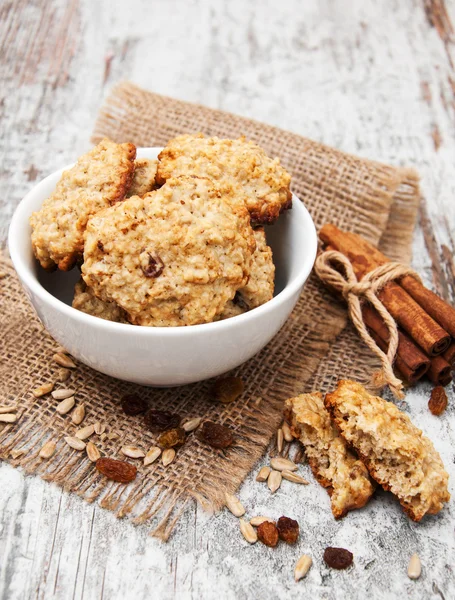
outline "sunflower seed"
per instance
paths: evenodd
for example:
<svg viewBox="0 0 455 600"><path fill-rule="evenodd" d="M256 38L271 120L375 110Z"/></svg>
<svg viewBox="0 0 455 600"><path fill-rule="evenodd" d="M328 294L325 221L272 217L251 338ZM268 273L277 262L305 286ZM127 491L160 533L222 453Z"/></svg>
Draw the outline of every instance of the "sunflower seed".
<svg viewBox="0 0 455 600"><path fill-rule="evenodd" d="M285 442L285 446L283 451L281 454L282 457L284 458L288 458L289 452L291 447L291 443L287 442Z"/></svg>
<svg viewBox="0 0 455 600"><path fill-rule="evenodd" d="M83 404L79 404L75 409L73 412L72 417L72 422L76 425L80 425L84 419L85 417L85 405Z"/></svg>
<svg viewBox="0 0 455 600"><path fill-rule="evenodd" d="M39 453L39 457L47 459L50 458L54 453L56 449L56 443L51 440L44 444Z"/></svg>
<svg viewBox="0 0 455 600"><path fill-rule="evenodd" d="M283 432L281 428L279 428L277 432L277 442L276 440L277 446L277 450L279 454L282 452L283 447L283 443L284 437Z"/></svg>
<svg viewBox="0 0 455 600"><path fill-rule="evenodd" d="M45 383L34 389L32 393L35 398L38 398L43 396L47 394L52 391L54 387L54 383L50 382L49 383Z"/></svg>
<svg viewBox="0 0 455 600"><path fill-rule="evenodd" d="M243 516L246 512L243 506L240 501L236 496L231 494L225 493L225 505L234 516L239 517Z"/></svg>
<svg viewBox="0 0 455 600"><path fill-rule="evenodd" d="M296 473L286 470L282 470L282 478L291 482L301 484L308 485L309 483L308 481Z"/></svg>
<svg viewBox="0 0 455 600"><path fill-rule="evenodd" d="M298 581L303 578L307 574L309 570L312 565L312 558L308 555L302 555L299 559L296 564L294 573L295 581Z"/></svg>
<svg viewBox="0 0 455 600"><path fill-rule="evenodd" d="M147 466L153 463L160 456L162 451L159 447L155 446L150 448L150 449L145 456L144 461L144 466Z"/></svg>
<svg viewBox="0 0 455 600"><path fill-rule="evenodd" d="M411 557L410 562L409 560L408 571L407 571L409 579L417 579L420 577L421 573L421 562L419 557L418 554L414 553Z"/></svg>
<svg viewBox="0 0 455 600"><path fill-rule="evenodd" d="M17 418L17 415L12 413L2 413L4 414L0 414L0 422L5 423L12 423L16 422Z"/></svg>
<svg viewBox="0 0 455 600"><path fill-rule="evenodd" d="M266 466L263 466L258 473L257 478L256 476L256 481L261 482L266 482L268 478L271 471L270 467Z"/></svg>
<svg viewBox="0 0 455 600"><path fill-rule="evenodd" d="M257 542L257 534L255 530L252 525L248 522L241 518L240 521L240 530L243 536L248 543L253 544Z"/></svg>
<svg viewBox="0 0 455 600"><path fill-rule="evenodd" d="M71 389L57 389L59 390L54 390L52 393L52 397L57 400L63 400L70 397L71 396L75 395L75 391Z"/></svg>
<svg viewBox="0 0 455 600"><path fill-rule="evenodd" d="M162 458L162 462L164 466L168 466L174 459L176 455L175 449L171 448L163 451Z"/></svg>
<svg viewBox="0 0 455 600"><path fill-rule="evenodd" d="M283 422L282 427L283 434L285 441L290 442L292 442L294 440L290 427L287 422Z"/></svg>
<svg viewBox="0 0 455 600"><path fill-rule="evenodd" d="M301 445L300 444L294 456L293 461L295 464L299 464L304 462L305 460L305 450L303 446Z"/></svg>
<svg viewBox="0 0 455 600"><path fill-rule="evenodd" d="M75 437L69 436L68 436L64 438L65 442L72 448L76 450L82 451L86 448L86 444L80 439Z"/></svg>
<svg viewBox="0 0 455 600"><path fill-rule="evenodd" d="M100 452L96 446L93 442L89 441L86 446L86 452L88 457L91 462L96 462L101 456Z"/></svg>
<svg viewBox="0 0 455 600"><path fill-rule="evenodd" d="M92 424L84 427L80 429L75 433L75 437L81 440L84 440L90 437L94 432L94 425Z"/></svg>
<svg viewBox="0 0 455 600"><path fill-rule="evenodd" d="M0 414L10 413L13 412L17 411L17 406L15 405L13 406L0 406Z"/></svg>
<svg viewBox="0 0 455 600"><path fill-rule="evenodd" d="M278 490L281 484L282 480L282 475L280 471L278 471L272 470L268 478L267 483L268 486L271 492L274 493Z"/></svg>
<svg viewBox="0 0 455 600"><path fill-rule="evenodd" d="M60 415L64 415L71 411L75 404L75 400L74 396L72 396L64 400L57 405L56 410Z"/></svg>
<svg viewBox="0 0 455 600"><path fill-rule="evenodd" d="M68 380L71 374L71 370L67 368L60 368L57 375L57 381L62 383Z"/></svg>
<svg viewBox="0 0 455 600"><path fill-rule="evenodd" d="M58 364L63 367L71 369L75 369L76 365L70 357L65 354L61 353L55 353L53 356L53 360Z"/></svg>
<svg viewBox="0 0 455 600"><path fill-rule="evenodd" d="M198 417L190 420L183 424L182 427L187 433L191 432L198 428L202 420L203 419Z"/></svg>
<svg viewBox="0 0 455 600"><path fill-rule="evenodd" d="M297 465L295 465L295 463L288 459L280 457L276 457L271 459L270 463L272 468L278 471L288 470L289 471L294 471L297 469Z"/></svg>
<svg viewBox="0 0 455 600"><path fill-rule="evenodd" d="M95 432L97 435L101 435L105 432L106 426L104 423L99 422L95 422L94 424Z"/></svg>
<svg viewBox="0 0 455 600"><path fill-rule="evenodd" d="M133 446L123 446L121 449L122 454L123 454L128 457L133 458L143 458L145 457L145 453L140 448Z"/></svg>
<svg viewBox="0 0 455 600"><path fill-rule="evenodd" d="M8 274L4 271L0 271L0 279L2 279L6 277L7 275Z"/></svg>
<svg viewBox="0 0 455 600"><path fill-rule="evenodd" d="M273 519L267 517L261 516L257 516L250 519L250 524L253 526L257 527L263 523L264 522L273 522Z"/></svg>

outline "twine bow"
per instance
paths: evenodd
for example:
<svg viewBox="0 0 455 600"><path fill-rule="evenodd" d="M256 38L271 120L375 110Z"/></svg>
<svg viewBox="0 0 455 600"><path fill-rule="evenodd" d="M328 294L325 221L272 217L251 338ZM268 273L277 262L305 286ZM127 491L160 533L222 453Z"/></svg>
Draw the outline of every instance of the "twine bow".
<svg viewBox="0 0 455 600"><path fill-rule="evenodd" d="M368 273L359 281L348 258L338 251L328 250L319 255L315 264L316 273L322 281L342 294L347 303L349 315L361 338L380 359L382 364L382 370L373 374L372 381L374 387L381 388L388 385L395 396L400 399L404 397L402 381L396 377L393 371L393 367L398 345L398 332L397 323L376 295L387 283L407 275L411 275L420 281L419 275L412 269L400 263L390 262L376 268ZM389 333L389 339L387 353L381 350L369 333L362 316L361 302L362 298L371 303L383 319ZM333 262L342 267L344 274L334 267Z"/></svg>

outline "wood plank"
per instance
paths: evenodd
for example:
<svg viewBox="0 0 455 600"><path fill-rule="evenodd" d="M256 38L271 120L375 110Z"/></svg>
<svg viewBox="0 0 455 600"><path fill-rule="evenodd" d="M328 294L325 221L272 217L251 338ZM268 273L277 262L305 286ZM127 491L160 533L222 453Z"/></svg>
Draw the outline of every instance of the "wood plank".
<svg viewBox="0 0 455 600"><path fill-rule="evenodd" d="M422 175L422 220L414 241L414 266L445 298L455 300L454 234L455 198L455 74L453 66L453 3L431 0L408 2L361 0L339 3L328 0L313 3L264 1L260 3L214 3L207 0L156 2L137 0L92 3L88 0L15 0L0 5L1 96L0 177L0 240L4 243L9 220L17 203L35 181L72 160L88 147L90 133L100 101L114 83L125 78L162 93L229 110L272 123L361 155L397 164L414 165ZM452 510L421 524L410 523L390 496L382 493L365 509L336 524L330 514L327 494L314 481L306 465L301 471L313 484L296 489L288 482L273 496L255 481L253 472L240 491L249 516L264 513L276 518L284 513L301 521L302 535L296 548L249 547L239 534L237 520L225 511L212 519L197 507L187 513L167 546L149 537L146 527L135 527L34 477L25 477L7 465L0 465L0 596L11 600L27 598L242 598L347 597L383 598L385 580L392 596L448 598L455 594L452 566L455 559ZM455 437L451 412L439 419L428 414L426 406L431 387L425 383L408 394L405 405L414 420L430 435L454 478ZM323 549L328 544L349 547L355 554L355 568L344 577L329 571L321 561ZM295 585L292 578L293 562L304 552L312 553L315 563L306 580ZM417 583L406 578L407 561L414 550L420 553L425 570Z"/></svg>

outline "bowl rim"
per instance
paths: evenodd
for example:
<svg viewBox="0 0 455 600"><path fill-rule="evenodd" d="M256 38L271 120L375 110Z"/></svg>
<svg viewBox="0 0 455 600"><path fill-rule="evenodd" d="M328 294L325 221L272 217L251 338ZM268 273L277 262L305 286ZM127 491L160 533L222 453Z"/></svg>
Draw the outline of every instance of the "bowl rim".
<svg viewBox="0 0 455 600"><path fill-rule="evenodd" d="M11 259L15 269L24 287L28 288L31 292L52 308L63 315L85 325L120 333L135 332L136 335L149 336L163 335L167 337L192 335L196 333L221 331L235 324L246 324L248 320L258 318L269 313L292 297L303 285L311 272L315 261L317 250L317 234L313 220L303 202L293 193L293 211L300 213L309 242L310 250L304 258L301 268L289 283L279 293L266 303L247 312L224 320L182 327L143 327L131 324L113 322L82 312L68 305L54 296L43 287L25 261L19 237L16 232L25 219L29 219L28 205L40 190L50 179L75 165L73 163L55 171L37 183L20 201L13 214L8 233L8 246ZM163 149L156 147L138 147L137 151L141 154L155 153Z"/></svg>

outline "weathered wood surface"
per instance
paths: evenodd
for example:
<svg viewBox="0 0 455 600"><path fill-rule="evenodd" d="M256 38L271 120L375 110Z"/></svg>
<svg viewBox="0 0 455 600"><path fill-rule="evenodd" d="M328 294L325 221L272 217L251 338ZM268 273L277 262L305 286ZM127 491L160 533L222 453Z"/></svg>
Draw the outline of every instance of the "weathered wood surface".
<svg viewBox="0 0 455 600"><path fill-rule="evenodd" d="M93 2L89 0L4 0L0 5L1 84L0 241L5 242L9 220L17 203L35 181L73 159L88 147L90 132L103 97L114 83L126 78L158 92L254 117L367 157L398 164L414 165L422 175L423 206L414 246L414 264L429 283L447 299L455 300L454 238L455 234L455 70L454 29L455 5L441 0L370 0L302 2L298 0L217 3L206 0L142 0ZM212 518L195 508L187 513L169 544L164 546L148 536L146 527L136 528L34 477L26 478L4 463L0 468L0 597L6 599L47 598L294 598L391 598L395 597L447 599L455 596L455 555L453 503L440 515L421 524L409 523L391 497L383 493L367 509L334 524L325 492L314 484L297 488L288 482L273 497L250 477L239 492L250 514L293 515L301 522L302 534L298 547L249 547L240 536L236 519L225 512ZM406 403L411 416L432 437L454 479L454 393L450 389L451 408L440 420L429 415L426 404L431 386L424 384L407 395ZM355 568L346 573L331 572L322 565L321 554L326 545L348 546L356 556ZM313 555L314 565L306 580L295 585L292 576L294 562L303 551ZM412 583L406 576L407 560L417 550L424 564L421 580Z"/></svg>

